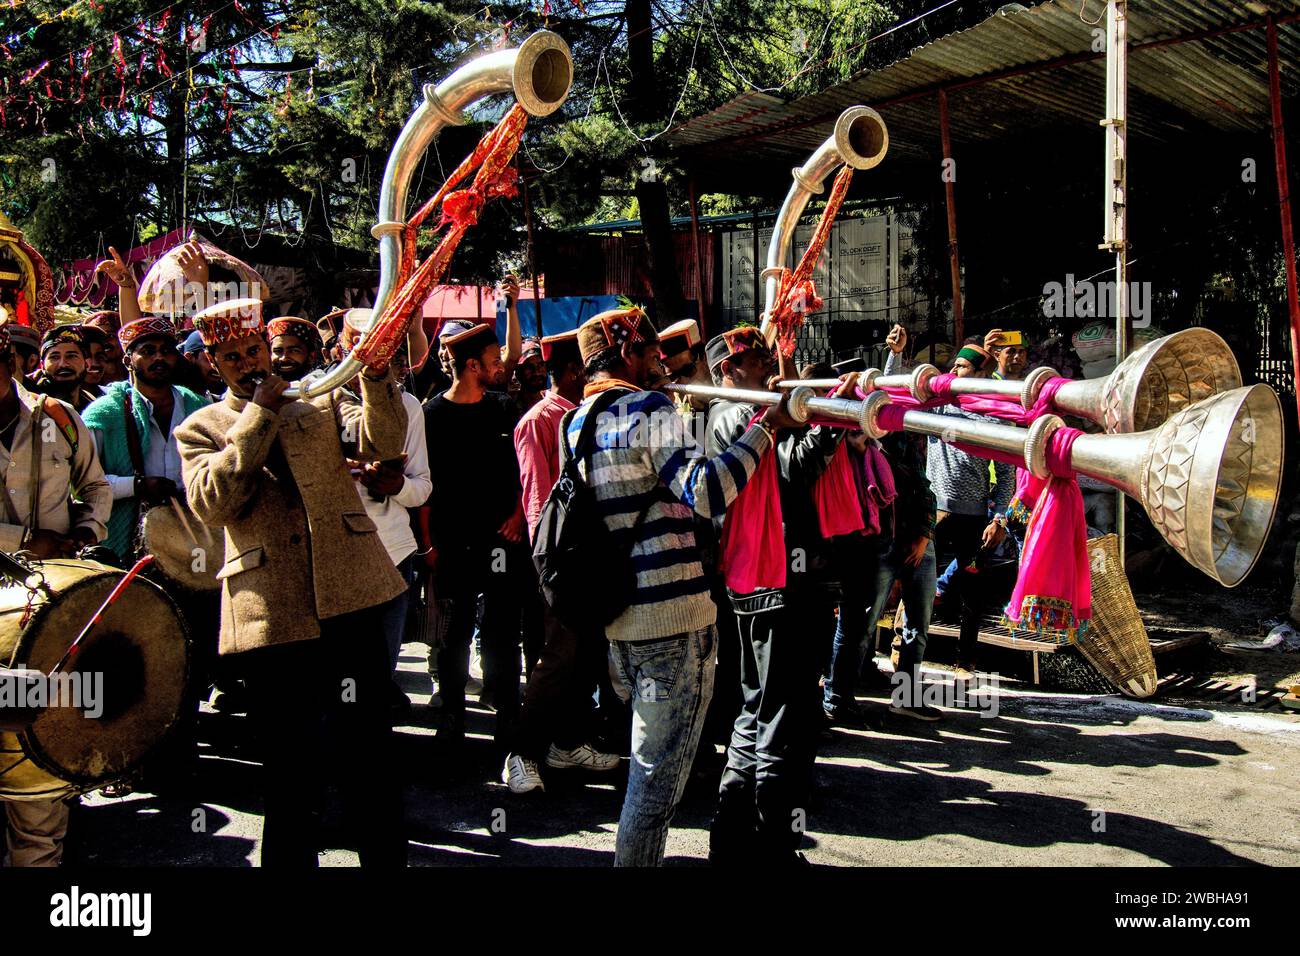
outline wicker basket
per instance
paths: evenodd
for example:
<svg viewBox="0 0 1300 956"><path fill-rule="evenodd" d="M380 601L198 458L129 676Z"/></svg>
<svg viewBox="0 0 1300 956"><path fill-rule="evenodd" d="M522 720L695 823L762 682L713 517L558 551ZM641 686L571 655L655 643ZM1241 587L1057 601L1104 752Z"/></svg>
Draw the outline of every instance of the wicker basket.
<svg viewBox="0 0 1300 956"><path fill-rule="evenodd" d="M1148 637L1119 558L1117 535L1110 534L1088 540L1092 587L1092 616L1088 630L1076 646L1077 650L1105 676L1124 695L1143 699L1154 693L1157 685L1157 672Z"/></svg>

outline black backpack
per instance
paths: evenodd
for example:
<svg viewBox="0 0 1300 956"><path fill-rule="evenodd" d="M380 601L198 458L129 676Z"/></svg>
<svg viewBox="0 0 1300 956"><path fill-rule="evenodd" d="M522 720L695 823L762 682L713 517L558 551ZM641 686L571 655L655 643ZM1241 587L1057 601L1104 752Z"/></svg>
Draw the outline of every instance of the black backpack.
<svg viewBox="0 0 1300 956"><path fill-rule="evenodd" d="M574 449L569 448L568 429L576 409L565 414L560 425L560 474L541 511L533 548L533 557L544 596L559 620L571 629L585 631L602 630L622 614L632 602L638 585L630 551L651 504L647 503L630 531L627 549L615 548L615 537L601 515L595 493L583 479L577 464L594 450L596 426L600 417L626 390L611 390L598 396L588 411Z"/></svg>

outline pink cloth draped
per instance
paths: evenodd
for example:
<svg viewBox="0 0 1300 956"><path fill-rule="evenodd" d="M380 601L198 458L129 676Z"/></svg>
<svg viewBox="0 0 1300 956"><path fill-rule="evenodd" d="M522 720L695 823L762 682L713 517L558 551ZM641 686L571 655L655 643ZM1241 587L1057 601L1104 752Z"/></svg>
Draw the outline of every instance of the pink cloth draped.
<svg viewBox="0 0 1300 956"><path fill-rule="evenodd" d="M783 521L779 490L775 447L770 447L762 456L754 473L726 512L720 541L721 567L727 587L740 594L749 594L760 588L779 588L785 586L787 573Z"/></svg>
<svg viewBox="0 0 1300 956"><path fill-rule="evenodd" d="M1091 582L1082 494L1070 464L1070 449L1082 431L1062 427L1053 434L1047 446L1047 464L1052 476L1040 480L1027 473L1021 474L1016 497L1032 512L1027 526L1017 582L1003 616L1003 624L1015 632L1063 643L1074 643L1086 632L1091 615Z"/></svg>
<svg viewBox="0 0 1300 956"><path fill-rule="evenodd" d="M847 444L841 440L827 469L816 481L813 488L813 500L817 513L822 534L826 538L867 529L853 471L854 467ZM879 533L878 518L875 530L867 533Z"/></svg>
<svg viewBox="0 0 1300 956"><path fill-rule="evenodd" d="M933 377L928 383L935 397L923 403L914 398L907 387L889 386L881 389L889 395L892 403L912 410L930 410L946 404L954 404L966 411L1003 419L1024 428L1041 416L1055 411L1054 398L1060 388L1071 380L1055 376L1043 386L1033 406L1028 409L1023 408L1018 402L987 395L953 395L949 387L956 377L952 372ZM865 399L868 393L859 387L856 391L859 398Z"/></svg>
<svg viewBox="0 0 1300 956"><path fill-rule="evenodd" d="M1091 580L1082 494L1070 464L1070 450L1082 431L1064 426L1053 433L1045 451L1050 478L1038 479L1023 468L1023 460L1015 455L956 442L952 444L976 456L1008 462L1019 466L1017 492L1012 506L1030 511L1016 584L1001 622L1014 632L1060 643L1075 643L1086 631L1091 615ZM902 431L906 408L892 404L882 409L877 423L887 431ZM1034 405L1034 417L1048 411L1052 395ZM1054 379L1052 384L1066 380Z"/></svg>

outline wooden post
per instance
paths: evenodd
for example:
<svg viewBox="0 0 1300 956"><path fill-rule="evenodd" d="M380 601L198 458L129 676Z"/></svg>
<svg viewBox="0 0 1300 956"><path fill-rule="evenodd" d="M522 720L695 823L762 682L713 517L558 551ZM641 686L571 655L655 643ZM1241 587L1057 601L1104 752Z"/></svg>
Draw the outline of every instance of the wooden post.
<svg viewBox="0 0 1300 956"><path fill-rule="evenodd" d="M1281 101L1277 46L1277 30L1275 18L1269 15L1267 27L1267 45L1270 99L1276 175L1278 187L1290 333L1293 364L1293 381L1295 386L1297 406L1300 410L1300 304L1298 300L1296 258L1290 202L1284 128Z"/></svg>
<svg viewBox="0 0 1300 956"><path fill-rule="evenodd" d="M958 253L957 223L955 205L955 165L952 161L952 152L946 90L940 88L938 95L941 141L944 160L943 175L945 192L954 325L954 348L959 348L964 338L964 327L960 269Z"/></svg>

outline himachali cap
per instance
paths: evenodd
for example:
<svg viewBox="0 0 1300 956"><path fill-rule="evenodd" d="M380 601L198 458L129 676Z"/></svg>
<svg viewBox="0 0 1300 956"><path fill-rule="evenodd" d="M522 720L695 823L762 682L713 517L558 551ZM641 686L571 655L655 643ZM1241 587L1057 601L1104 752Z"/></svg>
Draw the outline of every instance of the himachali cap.
<svg viewBox="0 0 1300 956"><path fill-rule="evenodd" d="M611 348L657 338L657 333L645 312L637 306L629 309L612 310L598 314L584 323L578 330L578 342L582 360L588 362L597 355Z"/></svg>
<svg viewBox="0 0 1300 956"><path fill-rule="evenodd" d="M103 346L107 345L110 336L101 328L95 326L91 326L81 323L80 330L87 345L93 343Z"/></svg>
<svg viewBox="0 0 1300 956"><path fill-rule="evenodd" d="M545 359L544 351L542 347L541 342L538 338L532 336L523 339L520 359L522 361L534 354L541 355Z"/></svg>
<svg viewBox="0 0 1300 956"><path fill-rule="evenodd" d="M454 332L450 335L440 336L440 340L451 352L458 359L465 356L473 357L481 353L482 349L499 341L492 326L486 323L479 323L464 331Z"/></svg>
<svg viewBox="0 0 1300 956"><path fill-rule="evenodd" d="M691 319L685 319L673 324L662 330L660 334L660 351L662 358L668 359L687 351L699 344L701 340L701 336L697 322Z"/></svg>
<svg viewBox="0 0 1300 956"><path fill-rule="evenodd" d="M710 340L706 347L707 360L711 371L717 369L722 361L755 349L760 349L766 352L770 350L759 328L754 326L741 326L722 333Z"/></svg>
<svg viewBox="0 0 1300 956"><path fill-rule="evenodd" d="M85 337L80 326L75 324L67 324L53 327L47 331L40 341L40 354L42 359L48 351L57 345L67 343L76 344L84 354L86 350Z"/></svg>
<svg viewBox="0 0 1300 956"><path fill-rule="evenodd" d="M118 341L124 352L128 352L136 342L149 337L160 336L168 338L175 342L177 337L174 325L168 318L161 316L147 316L122 326L117 335Z"/></svg>
<svg viewBox="0 0 1300 956"><path fill-rule="evenodd" d="M7 331L11 345L23 346L35 352L40 348L40 337L38 332L30 326L9 322L0 327Z"/></svg>
<svg viewBox="0 0 1300 956"><path fill-rule="evenodd" d="M100 330L109 336L115 336L122 326L119 312L108 310L93 312L81 323L84 328L94 328Z"/></svg>
<svg viewBox="0 0 1300 956"><path fill-rule="evenodd" d="M356 307L347 309L341 312L338 317L341 321L341 327L338 338L339 345L344 354L350 353L360 338L362 334L371 324L374 314L373 308Z"/></svg>
<svg viewBox="0 0 1300 956"><path fill-rule="evenodd" d="M228 300L205 308L193 317L194 328L200 333L204 345L210 348L241 338L257 334L266 335L261 313L262 305L261 300L248 298Z"/></svg>
<svg viewBox="0 0 1300 956"><path fill-rule="evenodd" d="M305 319L294 316L281 316L270 320L267 324L267 333L268 339L273 339L280 335L287 334L293 335L310 344L315 344L318 339L318 331L315 324Z"/></svg>
<svg viewBox="0 0 1300 956"><path fill-rule="evenodd" d="M567 361L571 355L572 360L581 361L581 355L578 346L578 329L542 338L540 342L543 360L550 362L553 355L563 358Z"/></svg>
<svg viewBox="0 0 1300 956"><path fill-rule="evenodd" d="M0 325L0 355L9 355L11 352L11 342L8 322Z"/></svg>

